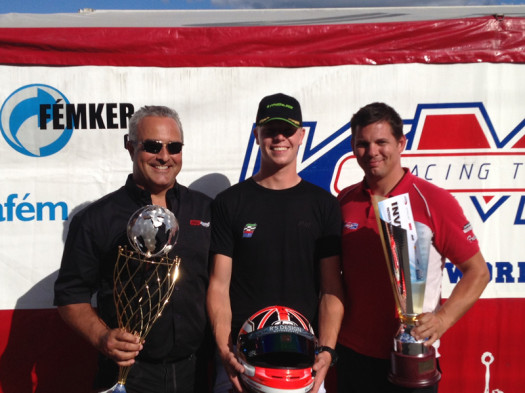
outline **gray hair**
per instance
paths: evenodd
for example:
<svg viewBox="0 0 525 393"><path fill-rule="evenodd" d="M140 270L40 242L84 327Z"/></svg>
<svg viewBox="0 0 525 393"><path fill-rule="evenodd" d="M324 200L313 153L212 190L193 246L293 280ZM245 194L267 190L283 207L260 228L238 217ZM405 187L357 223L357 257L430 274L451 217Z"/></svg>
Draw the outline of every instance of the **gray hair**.
<svg viewBox="0 0 525 393"><path fill-rule="evenodd" d="M157 117L165 117L173 119L176 123L181 133L182 142L184 142L184 138L182 125L178 114L175 110L165 106L144 106L133 114L130 120L129 127L129 140L133 142L137 142L137 138L139 125L143 118L150 116Z"/></svg>

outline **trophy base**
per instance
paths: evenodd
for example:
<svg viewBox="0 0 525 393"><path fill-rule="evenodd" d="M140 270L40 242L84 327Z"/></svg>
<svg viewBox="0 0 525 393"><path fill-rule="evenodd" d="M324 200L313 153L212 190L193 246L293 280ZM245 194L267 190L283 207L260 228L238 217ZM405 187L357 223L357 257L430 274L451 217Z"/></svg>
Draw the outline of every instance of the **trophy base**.
<svg viewBox="0 0 525 393"><path fill-rule="evenodd" d="M97 390L97 393L126 393L126 390L124 384L120 383L117 383L109 389L100 391L101 390Z"/></svg>
<svg viewBox="0 0 525 393"><path fill-rule="evenodd" d="M126 393L125 385L121 383L117 383L117 384L114 388L112 392L115 393Z"/></svg>
<svg viewBox="0 0 525 393"><path fill-rule="evenodd" d="M417 356L409 355L394 351L391 354L391 371L388 376L388 380L395 385L411 388L421 388L435 385L441 378L441 374L437 369L437 364L435 356L435 351L433 347L429 347L428 352Z"/></svg>

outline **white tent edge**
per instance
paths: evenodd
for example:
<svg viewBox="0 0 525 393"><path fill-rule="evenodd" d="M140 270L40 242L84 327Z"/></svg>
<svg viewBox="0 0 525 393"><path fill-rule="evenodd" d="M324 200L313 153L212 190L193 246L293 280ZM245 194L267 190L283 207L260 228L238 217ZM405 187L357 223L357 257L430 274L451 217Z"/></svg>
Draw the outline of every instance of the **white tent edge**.
<svg viewBox="0 0 525 393"><path fill-rule="evenodd" d="M83 9L76 13L37 14L21 13L0 14L0 28L36 28L59 27L206 27L239 26L290 25L318 25L420 21L482 17L491 15L499 18L512 17L525 17L525 4L515 6L485 6L393 7L346 8L273 9L201 10L103 10Z"/></svg>

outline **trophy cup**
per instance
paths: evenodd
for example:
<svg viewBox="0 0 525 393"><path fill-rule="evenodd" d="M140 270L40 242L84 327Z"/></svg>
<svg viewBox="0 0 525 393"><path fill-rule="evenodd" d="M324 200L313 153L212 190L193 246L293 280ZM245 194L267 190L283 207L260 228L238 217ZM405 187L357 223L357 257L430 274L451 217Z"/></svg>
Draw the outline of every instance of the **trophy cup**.
<svg viewBox="0 0 525 393"><path fill-rule="evenodd" d="M167 255L177 240L179 228L178 223L173 213L167 209L157 205L148 205L136 211L129 220L127 227L128 239L134 250L129 250L125 247L119 247L118 257L114 270L114 300L116 308L119 328L138 336L142 343L155 322L161 315L173 291L175 283L178 277L180 258L169 259ZM120 366L119 371L118 382L109 392L126 393L125 384L131 366L124 367Z"/></svg>
<svg viewBox="0 0 525 393"><path fill-rule="evenodd" d="M394 346L391 356L391 370L388 377L389 381L394 384L410 388L432 386L440 380L441 375L436 366L435 350L432 346L428 347L424 346L425 340L417 340L410 334L416 323L418 315L422 313L429 256L432 234L427 226L414 222L408 193L386 199L374 195L373 200L374 208L397 309L401 325L399 333L394 339Z"/></svg>

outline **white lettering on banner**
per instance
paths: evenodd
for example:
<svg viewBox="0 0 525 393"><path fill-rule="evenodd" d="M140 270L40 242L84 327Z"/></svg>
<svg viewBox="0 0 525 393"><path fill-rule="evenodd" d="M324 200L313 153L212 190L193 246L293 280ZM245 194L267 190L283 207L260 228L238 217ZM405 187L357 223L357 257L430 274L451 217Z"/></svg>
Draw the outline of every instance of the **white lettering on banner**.
<svg viewBox="0 0 525 393"><path fill-rule="evenodd" d="M18 194L9 194L5 203L0 205L0 222L11 221L42 221L46 219L50 221L59 220L67 221L68 215L68 208L67 203L62 201L58 202L40 202L32 203L27 200L30 194L26 193L20 202L16 202ZM62 213L59 215L56 213Z"/></svg>
<svg viewBox="0 0 525 393"><path fill-rule="evenodd" d="M486 352L482 354L481 361L484 366L485 365L486 369L485 376L485 388L484 393L490 393L490 366L494 361L494 357L492 353L490 352ZM494 393L504 393L504 392L498 389L496 389L491 392Z"/></svg>

